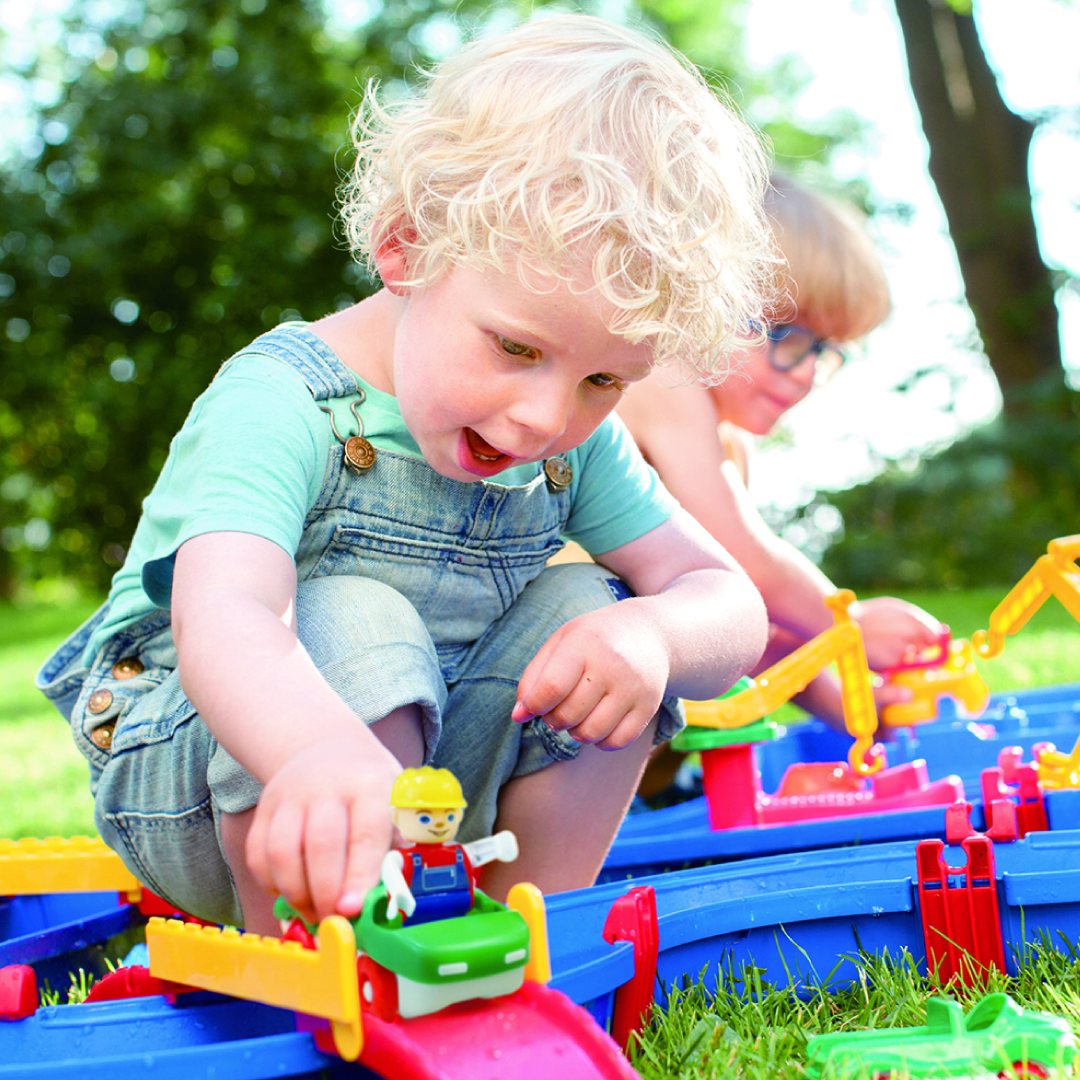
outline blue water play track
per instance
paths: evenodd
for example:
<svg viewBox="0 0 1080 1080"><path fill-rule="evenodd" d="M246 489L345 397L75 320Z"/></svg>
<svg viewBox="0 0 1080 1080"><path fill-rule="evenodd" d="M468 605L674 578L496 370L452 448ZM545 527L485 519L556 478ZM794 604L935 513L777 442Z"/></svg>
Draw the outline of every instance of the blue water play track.
<svg viewBox="0 0 1080 1080"><path fill-rule="evenodd" d="M940 806L711 831L705 799L701 797L671 806L626 818L607 857L600 882L614 881L714 862L848 845L861 845L944 835L944 808ZM942 702L943 718L911 729L897 729L885 747L890 767L924 760L931 780L956 775L973 807L972 824L980 830L986 827L980 793L981 771L996 766L1003 747L1020 746L1028 759L1035 744L1050 742L1067 750L1080 738L1080 683L995 695L978 719L957 718L950 702ZM753 751L764 791L778 790L787 768L801 762L845 762L852 740L815 719L788 728L780 738L755 745ZM1080 814L1070 818L1071 797L1067 793L1047 792L1048 813L1057 813L1053 828L1080 827Z"/></svg>
<svg viewBox="0 0 1080 1080"><path fill-rule="evenodd" d="M604 885L548 898L548 917L555 985L604 1019L612 1008L608 995L626 980L633 967L630 945L609 946L603 939L604 921L613 902L633 887L649 886L655 893L659 933L658 977L670 987L705 972L707 985L715 985L724 969L736 972L748 964L766 981L786 986L791 978L808 985L854 979L859 951L898 957L906 951L925 973L927 956L917 884L916 840L748 859ZM994 844L995 884L1006 970L1015 975L1017 958L1030 948L1046 944L1066 952L1080 940L1080 830L1033 833L1021 841ZM1069 792L1056 804L1061 813L1073 818L1080 807L1079 792ZM959 847L944 849L945 863L963 867L966 858Z"/></svg>

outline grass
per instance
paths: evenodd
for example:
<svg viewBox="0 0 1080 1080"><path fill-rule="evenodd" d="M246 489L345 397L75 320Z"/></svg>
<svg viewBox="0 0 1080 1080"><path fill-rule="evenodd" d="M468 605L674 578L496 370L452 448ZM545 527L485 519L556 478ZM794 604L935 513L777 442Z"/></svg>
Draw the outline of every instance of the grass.
<svg viewBox="0 0 1080 1080"><path fill-rule="evenodd" d="M960 1001L966 1011L987 992L1007 992L1020 1006L1063 1016L1080 1036L1080 960L1074 947L1068 955L1048 947L1028 951L1015 978L993 971L982 988L970 990L954 985L943 989L939 981L921 975L907 953L899 958L863 956L858 959L858 979L844 987L803 988L795 995L790 985L770 986L752 969L736 973L711 992L695 979L669 991L667 1007L657 1011L650 1028L641 1034L632 1060L644 1080L794 1080L805 1077L806 1044L814 1034L875 1028L922 1026L925 1021L925 1002L929 996L949 995Z"/></svg>
<svg viewBox="0 0 1080 1080"><path fill-rule="evenodd" d="M33 685L34 675L51 650L93 612L98 601L71 593L60 598L0 605L0 729L3 733L5 751L0 757L0 835L11 838L94 834L87 764L76 749L65 721Z"/></svg>

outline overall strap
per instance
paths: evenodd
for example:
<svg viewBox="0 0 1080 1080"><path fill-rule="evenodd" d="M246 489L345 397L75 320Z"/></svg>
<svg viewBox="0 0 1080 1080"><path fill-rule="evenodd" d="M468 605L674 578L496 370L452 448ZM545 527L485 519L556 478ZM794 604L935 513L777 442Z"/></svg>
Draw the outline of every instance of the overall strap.
<svg viewBox="0 0 1080 1080"><path fill-rule="evenodd" d="M355 394L358 389L357 378L325 342L301 323L284 323L259 337L242 351L246 353L256 352L272 357L288 364L302 377L316 401Z"/></svg>

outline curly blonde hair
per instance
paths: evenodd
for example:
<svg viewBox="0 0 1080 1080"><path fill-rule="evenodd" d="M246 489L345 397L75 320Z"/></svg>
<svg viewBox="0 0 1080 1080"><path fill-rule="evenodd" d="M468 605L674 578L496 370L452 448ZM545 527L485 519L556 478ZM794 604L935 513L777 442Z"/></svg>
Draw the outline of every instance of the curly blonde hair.
<svg viewBox="0 0 1080 1080"><path fill-rule="evenodd" d="M473 41L429 73L424 92L384 106L370 83L352 127L357 159L341 190L341 209L347 240L356 257L369 261L392 233L405 242L410 285L424 284L457 264L499 269L537 267L567 283L580 278L580 259L589 257L594 285L615 310L609 328L632 343L651 339L657 363L679 362L688 377L718 379L727 373L732 349L755 339L777 256L761 209L769 171L758 139L729 103L722 103L695 68L653 37L587 15L540 18L506 33Z"/></svg>

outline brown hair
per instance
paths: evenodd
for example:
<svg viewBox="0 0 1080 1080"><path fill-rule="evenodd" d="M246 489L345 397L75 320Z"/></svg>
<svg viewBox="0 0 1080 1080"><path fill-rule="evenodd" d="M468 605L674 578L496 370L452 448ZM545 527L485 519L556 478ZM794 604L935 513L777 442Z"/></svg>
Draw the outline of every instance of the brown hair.
<svg viewBox="0 0 1080 1080"><path fill-rule="evenodd" d="M765 200L765 210L787 265L779 271L778 292L789 297L792 303L773 312L773 319L778 322L799 321L821 336L842 344L862 337L885 320L891 309L888 282L861 213L852 205L808 188L774 171Z"/></svg>

